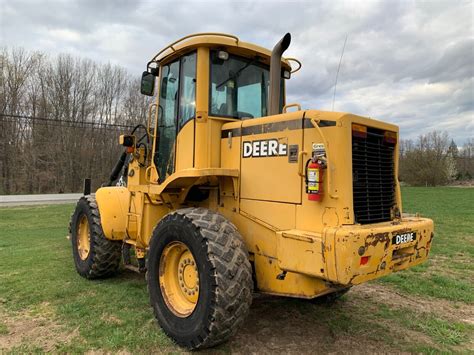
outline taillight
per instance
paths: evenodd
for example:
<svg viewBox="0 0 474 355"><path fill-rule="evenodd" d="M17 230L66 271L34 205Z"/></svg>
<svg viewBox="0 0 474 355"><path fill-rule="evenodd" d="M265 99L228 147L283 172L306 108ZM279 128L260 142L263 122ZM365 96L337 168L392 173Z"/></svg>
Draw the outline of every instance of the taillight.
<svg viewBox="0 0 474 355"><path fill-rule="evenodd" d="M361 138L366 138L367 136L367 127L362 125L356 124L352 124L352 135Z"/></svg>
<svg viewBox="0 0 474 355"><path fill-rule="evenodd" d="M395 144L396 144L397 140L397 133L389 131L385 131L384 136L384 140L386 143Z"/></svg>

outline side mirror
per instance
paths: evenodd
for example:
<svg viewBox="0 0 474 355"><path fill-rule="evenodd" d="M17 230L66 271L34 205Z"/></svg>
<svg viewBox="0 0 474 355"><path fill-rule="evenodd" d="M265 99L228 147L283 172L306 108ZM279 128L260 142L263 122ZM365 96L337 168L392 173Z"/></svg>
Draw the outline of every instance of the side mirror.
<svg viewBox="0 0 474 355"><path fill-rule="evenodd" d="M141 94L149 96L153 96L154 94L155 79L155 75L147 71L146 71L142 73L141 83L141 87L140 90Z"/></svg>

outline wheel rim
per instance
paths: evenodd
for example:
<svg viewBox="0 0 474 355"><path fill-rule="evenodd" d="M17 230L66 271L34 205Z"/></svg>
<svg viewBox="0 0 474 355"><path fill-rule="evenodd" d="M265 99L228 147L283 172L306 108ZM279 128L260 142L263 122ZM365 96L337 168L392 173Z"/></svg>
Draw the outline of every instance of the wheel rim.
<svg viewBox="0 0 474 355"><path fill-rule="evenodd" d="M159 276L159 281L162 295L168 308L176 315L183 318L188 316L195 310L199 296L199 275L197 265L193 255L190 250L184 243L178 242L171 242L164 249L160 259Z"/></svg>
<svg viewBox="0 0 474 355"><path fill-rule="evenodd" d="M77 248L79 256L81 260L85 260L88 256L90 251L90 232L89 223L86 215L82 215L78 226L77 235Z"/></svg>

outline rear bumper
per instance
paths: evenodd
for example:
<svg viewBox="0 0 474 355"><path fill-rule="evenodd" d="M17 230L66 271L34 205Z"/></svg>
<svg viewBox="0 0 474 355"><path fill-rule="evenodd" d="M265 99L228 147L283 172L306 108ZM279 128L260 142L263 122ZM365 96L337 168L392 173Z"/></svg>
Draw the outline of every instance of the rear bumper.
<svg viewBox="0 0 474 355"><path fill-rule="evenodd" d="M420 264L427 259L431 245L434 230L433 221L429 219L416 217L408 217L397 223L389 222L367 225L355 225L330 228L325 228L322 234L295 230L278 232L277 253L280 268L284 270L314 276L341 285L356 285L401 270ZM411 239L402 237L410 233L415 233L416 237L413 241L406 241L397 245L396 235L401 236L397 239Z"/></svg>

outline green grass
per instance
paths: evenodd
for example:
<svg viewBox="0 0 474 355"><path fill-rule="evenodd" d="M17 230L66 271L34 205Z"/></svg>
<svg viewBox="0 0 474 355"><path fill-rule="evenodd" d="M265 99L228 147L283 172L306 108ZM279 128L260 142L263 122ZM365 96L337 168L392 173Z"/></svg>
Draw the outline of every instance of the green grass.
<svg viewBox="0 0 474 355"><path fill-rule="evenodd" d="M430 336L436 343L443 345L459 345L468 340L469 334L474 330L474 326L463 323L445 320L427 312L418 313L414 313L405 308L398 309L394 309L382 304L379 308L375 315L384 319L395 319L399 322L401 326L407 327L412 330L417 331Z"/></svg>
<svg viewBox="0 0 474 355"><path fill-rule="evenodd" d="M472 265L474 258L474 189L468 188L439 187L435 188L404 187L402 191L403 199L403 211L413 213L418 212L423 216L433 219L435 223L435 233L430 258L426 263L400 273L396 273L383 278L379 282L393 285L406 292L419 295L426 295L452 301L459 301L474 304L474 273Z"/></svg>
<svg viewBox="0 0 474 355"><path fill-rule="evenodd" d="M425 272L420 272L419 268L414 268L390 275L384 278L379 280L380 283L391 284L395 285L399 289L412 294L427 296L454 301L460 301L468 303L474 303L474 290L472 281L459 280L455 275L450 276L441 274L428 274Z"/></svg>
<svg viewBox="0 0 474 355"><path fill-rule="evenodd" d="M162 352L180 352L156 324L149 302L144 277L130 272L122 272L116 278L94 281L84 280L75 271L69 242L66 238L68 222L74 205L53 205L46 207L17 207L0 209L0 315L5 314L15 319L26 313L33 317L41 317L60 326L60 331L51 335L59 339L53 351L64 353L81 353L94 349L104 353L124 350L135 353ZM380 350L421 352L426 353L468 351L473 332L472 326L435 311L390 306L359 296L352 291L333 307L317 306L301 300L282 300L260 305L252 309L263 323L285 327L289 320L298 317L302 320L294 326L321 332L321 351L338 351L334 347L338 340L352 338L363 344L380 345ZM474 204L474 189L440 188L403 188L404 212L418 212L435 220L435 237L429 261L414 268L391 275L377 282L394 287L401 293L432 300L440 299L452 303L453 307L470 307L474 302L473 248ZM255 339L269 331L264 328L260 334L243 332L245 336L216 350L220 352L229 352L236 349L240 352L258 352L260 348L252 348L248 343L258 344ZM25 341L10 349L13 353L40 353L46 351L35 342ZM9 335L9 325L0 320L0 337ZM61 341L62 334L73 334L73 340ZM295 330L287 329L289 342Z"/></svg>
<svg viewBox="0 0 474 355"><path fill-rule="evenodd" d="M146 352L155 349L174 349L174 345L157 326L150 308L144 277L129 273L122 273L116 278L106 280L90 281L81 278L74 269L70 248L70 242L66 239L68 222L73 205L55 205L50 207L12 208L0 210L0 258L2 265L0 269L0 293L4 307L13 312L21 312L25 310L41 314L42 305L46 304L52 309L59 322L66 324L69 330L78 329L79 337L73 344L60 347L56 350L62 352L82 352L93 348L108 351L112 351L125 348L134 351Z"/></svg>
<svg viewBox="0 0 474 355"><path fill-rule="evenodd" d="M454 257L454 262L456 257L465 257L471 260L474 256L474 188L436 187L430 187L426 188L418 187L402 187L403 208L404 212L414 213L418 212L423 216L433 219L435 223L435 236L432 249L433 254L450 257Z"/></svg>

